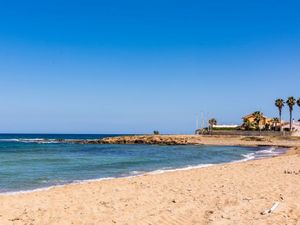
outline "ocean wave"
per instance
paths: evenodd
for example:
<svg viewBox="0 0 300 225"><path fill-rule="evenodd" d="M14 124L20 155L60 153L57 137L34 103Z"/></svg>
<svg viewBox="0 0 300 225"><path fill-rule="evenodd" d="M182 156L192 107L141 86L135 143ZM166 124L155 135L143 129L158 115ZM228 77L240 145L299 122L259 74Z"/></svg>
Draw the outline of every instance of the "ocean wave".
<svg viewBox="0 0 300 225"><path fill-rule="evenodd" d="M239 161L246 161L255 159L255 153L251 153L247 154L243 154L241 155L245 158Z"/></svg>
<svg viewBox="0 0 300 225"><path fill-rule="evenodd" d="M246 161L256 159L271 157L277 156L282 154L286 152L286 149L273 147L269 147L269 148L258 150L255 152L254 152L247 154L245 154L241 155L245 158L240 161Z"/></svg>
<svg viewBox="0 0 300 225"><path fill-rule="evenodd" d="M202 168L211 166L215 165L219 165L217 164L200 164L198 165L189 165L185 167L170 169L160 169L156 170L146 173L147 174L159 174L167 172L181 171L193 169Z"/></svg>
<svg viewBox="0 0 300 225"><path fill-rule="evenodd" d="M63 187L67 185L81 184L86 183L98 181L110 180L118 178L119 177L105 177L103 178L88 179L82 180L76 180L70 181L60 180L59 179L60 183L50 185L50 186L36 188L32 189L16 191L7 191L1 192L0 190L0 196L15 195L30 193L38 192L43 191L51 190L51 189ZM135 176L128 176L128 178L133 177Z"/></svg>
<svg viewBox="0 0 300 225"><path fill-rule="evenodd" d="M20 139L16 139L12 138L13 139L0 139L0 142L18 142L19 140Z"/></svg>
<svg viewBox="0 0 300 225"><path fill-rule="evenodd" d="M147 173L147 171L132 171L128 173L131 175L138 175Z"/></svg>
<svg viewBox="0 0 300 225"><path fill-rule="evenodd" d="M0 139L0 142L12 142L29 143L34 143L45 144L56 143L60 143L61 141L57 139L53 139L37 138L12 138L10 139Z"/></svg>

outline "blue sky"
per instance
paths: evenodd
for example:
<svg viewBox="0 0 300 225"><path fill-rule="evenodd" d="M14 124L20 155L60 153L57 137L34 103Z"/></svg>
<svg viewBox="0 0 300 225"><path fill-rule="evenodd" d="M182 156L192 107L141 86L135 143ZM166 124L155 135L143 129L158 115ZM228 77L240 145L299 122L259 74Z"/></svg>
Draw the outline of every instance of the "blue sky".
<svg viewBox="0 0 300 225"><path fill-rule="evenodd" d="M285 98L291 95L300 98L300 3L293 1L154 1L82 1L0 1L0 132L92 133L148 133L157 129L164 133L192 133L195 128L195 116L203 111L207 118L215 117L221 123L240 123L243 115L258 110L271 117L277 116L274 100L279 97ZM300 107L295 107L295 119L300 118ZM285 108L284 117L288 115Z"/></svg>

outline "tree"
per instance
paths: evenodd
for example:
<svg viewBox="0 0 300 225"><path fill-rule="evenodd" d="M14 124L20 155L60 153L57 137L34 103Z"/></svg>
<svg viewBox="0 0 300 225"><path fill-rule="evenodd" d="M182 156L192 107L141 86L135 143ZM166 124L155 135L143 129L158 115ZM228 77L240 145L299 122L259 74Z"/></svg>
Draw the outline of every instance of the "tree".
<svg viewBox="0 0 300 225"><path fill-rule="evenodd" d="M277 126L279 122L280 124L280 119L276 117L272 119L273 126L275 129L276 130L277 130ZM281 126L280 125L280 127L281 127Z"/></svg>
<svg viewBox="0 0 300 225"><path fill-rule="evenodd" d="M251 122L250 121L250 120L245 118L244 121L244 122L242 126L245 130L251 130L255 129L255 124Z"/></svg>
<svg viewBox="0 0 300 225"><path fill-rule="evenodd" d="M257 111L252 114L254 116L254 120L256 124L257 129L261 130L260 129L260 121L261 121L263 117L263 113L259 111Z"/></svg>
<svg viewBox="0 0 300 225"><path fill-rule="evenodd" d="M287 101L286 100L286 104L289 106L290 118L290 131L292 131L292 116L293 108L296 103L296 99L292 96L290 97L289 97Z"/></svg>
<svg viewBox="0 0 300 225"><path fill-rule="evenodd" d="M213 130L213 126L216 125L217 125L217 120L214 118L213 118L208 121L211 132Z"/></svg>
<svg viewBox="0 0 300 225"><path fill-rule="evenodd" d="M283 99L276 99L275 101L275 105L278 109L279 113L279 120L280 126L280 130L282 130L282 108L283 108L285 103Z"/></svg>
<svg viewBox="0 0 300 225"><path fill-rule="evenodd" d="M156 131L153 131L154 136L155 135L159 135L160 134L159 131L155 130Z"/></svg>

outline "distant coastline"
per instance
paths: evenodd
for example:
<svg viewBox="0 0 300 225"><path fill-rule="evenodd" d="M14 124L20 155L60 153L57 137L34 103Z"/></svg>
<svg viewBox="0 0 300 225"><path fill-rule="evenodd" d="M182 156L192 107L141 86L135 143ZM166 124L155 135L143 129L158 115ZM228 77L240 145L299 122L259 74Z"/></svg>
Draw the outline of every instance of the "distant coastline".
<svg viewBox="0 0 300 225"><path fill-rule="evenodd" d="M285 148L296 147L300 147L300 137L292 136L251 136L229 135L110 135L106 135L102 137L95 135L91 138L86 139L85 137L73 139L74 138L27 138L17 139L15 140L20 142L41 143L60 143L83 144L134 144L157 145L205 145L228 146L251 146L255 147L264 146L283 147Z"/></svg>

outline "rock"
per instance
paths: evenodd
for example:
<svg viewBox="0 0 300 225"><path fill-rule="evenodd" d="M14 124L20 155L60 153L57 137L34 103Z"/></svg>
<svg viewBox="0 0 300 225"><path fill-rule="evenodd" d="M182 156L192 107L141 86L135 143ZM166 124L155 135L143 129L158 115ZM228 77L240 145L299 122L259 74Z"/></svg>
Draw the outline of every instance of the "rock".
<svg viewBox="0 0 300 225"><path fill-rule="evenodd" d="M101 139L87 140L71 140L59 139L55 140L56 142L63 143L84 144L140 144L161 145L185 145L200 144L200 138L198 137L190 137L171 135L133 135L131 136L125 136L109 137Z"/></svg>

